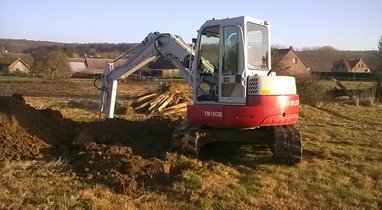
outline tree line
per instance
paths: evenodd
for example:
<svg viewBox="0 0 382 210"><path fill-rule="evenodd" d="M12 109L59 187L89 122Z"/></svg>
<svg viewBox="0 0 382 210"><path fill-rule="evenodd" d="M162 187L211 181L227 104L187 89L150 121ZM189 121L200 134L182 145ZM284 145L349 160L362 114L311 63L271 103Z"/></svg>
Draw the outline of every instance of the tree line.
<svg viewBox="0 0 382 210"><path fill-rule="evenodd" d="M23 40L11 39L0 39L0 49L3 53L5 50L10 53L25 54L31 54L35 51L42 48L48 52L60 51L66 54L68 58L73 58L86 56L90 56L108 58L113 58L128 50L133 47L137 45L137 43L117 43L119 44L111 43L64 43L44 41Z"/></svg>
<svg viewBox="0 0 382 210"><path fill-rule="evenodd" d="M105 43L86 43L82 44L76 43L69 44L63 43L22 40L0 39L0 52L5 56L15 56L20 57L25 61L31 65L31 76L45 76L50 78L59 77L68 77L70 72L67 58L90 57L113 58L137 45L136 43L121 43L117 44ZM334 61L346 58L362 57L372 71L379 72L382 76L382 35L378 43L378 51L341 51L329 46L299 51L296 52L303 62L314 71L329 71ZM278 60L273 58L274 63Z"/></svg>
<svg viewBox="0 0 382 210"><path fill-rule="evenodd" d="M342 59L351 58L362 58L371 70L374 71L378 69L380 58L380 51L345 51L337 50L334 48L329 46L325 46L316 49L306 50L296 52L303 62L314 71L321 72L325 72L330 71L334 62Z"/></svg>

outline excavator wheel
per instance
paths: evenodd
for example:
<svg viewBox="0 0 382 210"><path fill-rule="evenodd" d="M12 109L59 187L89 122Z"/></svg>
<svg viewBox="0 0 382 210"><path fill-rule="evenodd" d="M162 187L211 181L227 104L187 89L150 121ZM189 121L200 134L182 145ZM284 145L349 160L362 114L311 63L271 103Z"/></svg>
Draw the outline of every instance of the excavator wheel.
<svg viewBox="0 0 382 210"><path fill-rule="evenodd" d="M273 127L273 138L270 145L270 148L276 161L283 162L290 164L296 164L301 162L302 158L302 151L301 136L299 131L292 125L285 126L277 126Z"/></svg>

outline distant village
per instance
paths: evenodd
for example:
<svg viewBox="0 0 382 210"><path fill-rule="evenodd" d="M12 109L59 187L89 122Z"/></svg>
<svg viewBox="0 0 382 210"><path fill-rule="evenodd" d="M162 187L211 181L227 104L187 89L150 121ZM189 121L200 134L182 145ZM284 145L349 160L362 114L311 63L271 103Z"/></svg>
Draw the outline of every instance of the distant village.
<svg viewBox="0 0 382 210"><path fill-rule="evenodd" d="M323 70L317 70L311 66L309 66L299 54L292 46L282 49L272 49L272 65L274 69L279 70L278 74L286 75L301 76L319 75L323 77L327 76L332 77L338 75L347 76L352 75L354 78L354 74L367 78L372 71L369 67L368 63L361 57L344 57L339 60L335 60L331 65L331 68ZM67 62L70 70L69 75L73 78L91 78L102 74L107 63L111 59L104 58L100 55L90 54L85 54L81 57L77 58L67 58ZM7 56L10 52L5 49L3 49L0 55L0 75L30 75L32 63L31 64L19 57L15 57ZM139 77L172 78L177 78L180 76L179 71L171 62L160 58L145 66L142 71L139 72ZM115 63L115 67L123 65L127 61L122 59ZM132 76L137 78L137 75Z"/></svg>

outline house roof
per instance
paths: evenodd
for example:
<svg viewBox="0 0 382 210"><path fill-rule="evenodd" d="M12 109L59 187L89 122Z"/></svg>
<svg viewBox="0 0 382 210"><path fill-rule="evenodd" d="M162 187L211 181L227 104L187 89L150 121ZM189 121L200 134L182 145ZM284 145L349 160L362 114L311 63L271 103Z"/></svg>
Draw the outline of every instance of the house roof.
<svg viewBox="0 0 382 210"><path fill-rule="evenodd" d="M4 65L8 66L13 63L20 58L14 58L6 57L2 57L4 58L0 58L0 65Z"/></svg>
<svg viewBox="0 0 382 210"><path fill-rule="evenodd" d="M353 58L351 59L342 59L334 62L334 64L339 64L344 63L346 65L347 69L353 69L357 64L358 63L363 59L361 58Z"/></svg>
<svg viewBox="0 0 382 210"><path fill-rule="evenodd" d="M77 62L69 61L69 66L71 70L71 71L76 72L82 72L86 71L86 68L84 62Z"/></svg>
<svg viewBox="0 0 382 210"><path fill-rule="evenodd" d="M286 48L288 49L275 49L281 58L282 57L283 57L290 51L294 49Z"/></svg>
<svg viewBox="0 0 382 210"><path fill-rule="evenodd" d="M83 62L86 60L83 58L68 58L68 62Z"/></svg>
<svg viewBox="0 0 382 210"><path fill-rule="evenodd" d="M296 55L296 56L305 67L307 67L307 66L304 62L298 55L296 52L295 50L294 52L293 46L288 47L290 48L280 49L272 49L272 51L275 50L275 51L279 57L281 59L285 57L289 52L291 52Z"/></svg>
<svg viewBox="0 0 382 210"><path fill-rule="evenodd" d="M16 62L17 61L19 61L29 68L29 64L28 64L21 59L22 58L13 58L7 57L3 57L1 58L0 59L0 65L5 66L9 66Z"/></svg>

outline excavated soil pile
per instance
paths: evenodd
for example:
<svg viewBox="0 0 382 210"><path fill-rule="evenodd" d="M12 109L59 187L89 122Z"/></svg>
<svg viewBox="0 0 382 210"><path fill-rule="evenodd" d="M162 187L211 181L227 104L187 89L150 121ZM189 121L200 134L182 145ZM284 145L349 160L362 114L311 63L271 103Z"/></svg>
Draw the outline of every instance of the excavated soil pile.
<svg viewBox="0 0 382 210"><path fill-rule="evenodd" d="M136 195L150 188L155 189L162 183L179 178L179 170L186 170L187 166L183 169L179 167L178 156L168 152L172 132L175 122L167 118L155 117L142 121L132 121L117 119L95 122L79 123L63 118L60 112L51 109L37 110L25 103L23 98L19 93L11 96L0 96L0 161L15 159L36 159L43 158L52 159L63 158L68 162L69 170L90 183L107 185L113 191L132 195Z"/></svg>
<svg viewBox="0 0 382 210"><path fill-rule="evenodd" d="M0 96L0 160L11 159L29 159L40 158L44 156L42 152L53 149L58 150L64 148L72 137L70 133L67 132L74 123L67 123L65 119L63 119L61 113L52 109L36 110L32 107L26 104L23 97L19 94L13 94L11 97L7 96Z"/></svg>
<svg viewBox="0 0 382 210"><path fill-rule="evenodd" d="M49 147L41 138L31 135L23 128L19 126L16 118L12 115L8 115L1 113L0 114L0 161L7 159L17 159L15 160L24 159L34 159L43 157L39 150Z"/></svg>

